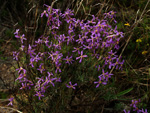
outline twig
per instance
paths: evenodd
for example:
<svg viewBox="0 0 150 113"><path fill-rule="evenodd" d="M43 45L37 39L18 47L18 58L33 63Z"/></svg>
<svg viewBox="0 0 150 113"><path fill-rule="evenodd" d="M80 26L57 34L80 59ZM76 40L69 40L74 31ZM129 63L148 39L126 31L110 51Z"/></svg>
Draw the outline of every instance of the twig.
<svg viewBox="0 0 150 113"><path fill-rule="evenodd" d="M104 0L103 4L98 12L97 18L98 16L99 18L99 14L100 15L102 10L106 3L106 0Z"/></svg>
<svg viewBox="0 0 150 113"><path fill-rule="evenodd" d="M132 82L132 83L144 86L148 86L146 87L150 86L149 84L139 83L135 81Z"/></svg>
<svg viewBox="0 0 150 113"><path fill-rule="evenodd" d="M87 19L90 14L91 16L90 11L91 13L91 7L93 6L90 6L89 12L85 18L85 21Z"/></svg>
<svg viewBox="0 0 150 113"><path fill-rule="evenodd" d="M101 113L103 113L105 104L103 104L102 108Z"/></svg>
<svg viewBox="0 0 150 113"><path fill-rule="evenodd" d="M32 45L33 45L35 37L35 34L38 28L38 23L40 16L40 14L37 18L36 22L35 23L35 28L34 33L34 37L32 41ZM37 11L37 10L36 9L36 11ZM36 18L36 17L35 16L35 18Z"/></svg>
<svg viewBox="0 0 150 113"><path fill-rule="evenodd" d="M32 9L36 7L36 5L33 5L29 10L27 13L28 15L32 10Z"/></svg>
<svg viewBox="0 0 150 113"><path fill-rule="evenodd" d="M69 3L66 8L67 9L76 1L74 0L70 0L72 1L71 4L68 0L67 2L69 2Z"/></svg>
<svg viewBox="0 0 150 113"><path fill-rule="evenodd" d="M76 15L82 4L83 0L80 2L80 3L78 8L75 14Z"/></svg>
<svg viewBox="0 0 150 113"><path fill-rule="evenodd" d="M8 107L4 107L0 106L0 108L5 109L10 109L19 113L24 113L16 109Z"/></svg>
<svg viewBox="0 0 150 113"><path fill-rule="evenodd" d="M130 69L131 67L133 71L134 71L137 76L138 74L135 70L134 68L133 70L133 68L128 62L128 61L125 62L129 65Z"/></svg>
<svg viewBox="0 0 150 113"><path fill-rule="evenodd" d="M83 4L82 5L83 9L85 14L86 14L86 11Z"/></svg>
<svg viewBox="0 0 150 113"><path fill-rule="evenodd" d="M142 12L140 18L139 17L138 21L135 21L132 27L134 26L133 30L135 28L142 19L142 15L143 16L146 9L150 1L150 0L148 0L145 7ZM137 13L138 15L138 10Z"/></svg>

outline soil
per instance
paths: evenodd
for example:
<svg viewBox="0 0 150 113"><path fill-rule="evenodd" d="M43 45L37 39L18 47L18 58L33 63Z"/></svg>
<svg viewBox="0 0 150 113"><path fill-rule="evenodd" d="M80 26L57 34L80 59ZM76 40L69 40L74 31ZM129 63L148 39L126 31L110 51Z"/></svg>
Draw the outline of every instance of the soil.
<svg viewBox="0 0 150 113"><path fill-rule="evenodd" d="M14 87L15 75L16 71L15 70L16 63L17 64L15 60L13 60L12 51L16 50L15 49L13 45L12 46L12 42L14 42L11 37L6 37L5 33L7 28L5 27L0 27L0 32L1 30L0 35L0 113L17 113L20 111L17 111L16 105L12 106L8 106L10 96L11 97L12 97L11 94L10 90Z"/></svg>

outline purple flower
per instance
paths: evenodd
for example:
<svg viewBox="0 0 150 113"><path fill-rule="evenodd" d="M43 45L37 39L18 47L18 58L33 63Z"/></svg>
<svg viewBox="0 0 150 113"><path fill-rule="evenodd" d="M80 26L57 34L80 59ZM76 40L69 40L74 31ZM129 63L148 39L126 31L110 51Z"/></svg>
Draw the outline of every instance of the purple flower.
<svg viewBox="0 0 150 113"><path fill-rule="evenodd" d="M18 35L19 29L16 29L16 32L13 34Z"/></svg>
<svg viewBox="0 0 150 113"><path fill-rule="evenodd" d="M19 80L21 83L21 80L23 77L21 73L15 81Z"/></svg>
<svg viewBox="0 0 150 113"><path fill-rule="evenodd" d="M51 52L52 53L48 52L49 56L48 59L51 58L53 60L54 59L54 55L52 54L55 53L51 51Z"/></svg>
<svg viewBox="0 0 150 113"><path fill-rule="evenodd" d="M48 48L49 44L48 46L49 41L48 40L49 37L45 37L43 41L46 45Z"/></svg>
<svg viewBox="0 0 150 113"><path fill-rule="evenodd" d="M80 50L79 52L80 48L82 48L82 46L80 47L76 47L78 48L74 47L75 50L71 51L74 52L78 51L78 54L80 54Z"/></svg>
<svg viewBox="0 0 150 113"><path fill-rule="evenodd" d="M55 86L53 82L53 81L57 79L55 78L50 78L49 76L48 80L49 78L49 84L50 82L53 86L54 87Z"/></svg>
<svg viewBox="0 0 150 113"><path fill-rule="evenodd" d="M66 38L67 37L63 34L59 36L58 37L58 41L63 42L64 42L64 41Z"/></svg>
<svg viewBox="0 0 150 113"><path fill-rule="evenodd" d="M81 28L84 32L84 30L89 30L89 26L90 27L87 23L84 23L81 27Z"/></svg>
<svg viewBox="0 0 150 113"><path fill-rule="evenodd" d="M113 56L117 57L116 53L118 52L114 52L111 50L112 51L108 52L111 56Z"/></svg>
<svg viewBox="0 0 150 113"><path fill-rule="evenodd" d="M42 59L41 58L41 57L38 56L40 55L35 55L37 56L33 58L33 61L37 62Z"/></svg>
<svg viewBox="0 0 150 113"><path fill-rule="evenodd" d="M15 81L19 80L21 83L21 79L25 79L27 77L26 72L22 73L21 73Z"/></svg>
<svg viewBox="0 0 150 113"><path fill-rule="evenodd" d="M32 69L34 67L33 62L34 62L34 58L30 58L30 63L28 64L32 66Z"/></svg>
<svg viewBox="0 0 150 113"><path fill-rule="evenodd" d="M109 65L109 69L111 69L112 66L115 66L115 63L113 63L113 60L117 58L115 57L111 57L110 55L104 58L105 62L105 65L109 64L107 65Z"/></svg>
<svg viewBox="0 0 150 113"><path fill-rule="evenodd" d="M141 111L143 113L148 113L147 109L144 110L143 108Z"/></svg>
<svg viewBox="0 0 150 113"><path fill-rule="evenodd" d="M50 78L51 75L54 76L52 72L50 73L51 72L47 72L47 73Z"/></svg>
<svg viewBox="0 0 150 113"><path fill-rule="evenodd" d="M82 37L80 36L82 35L79 35L79 39L76 40L76 42L78 42L79 45L81 43L82 45L84 41Z"/></svg>
<svg viewBox="0 0 150 113"><path fill-rule="evenodd" d="M24 33L21 37L20 35L21 42L23 45L23 40L27 40L25 37Z"/></svg>
<svg viewBox="0 0 150 113"><path fill-rule="evenodd" d="M29 57L34 57L32 56L36 54L34 51L36 50L31 48L33 47L29 46L31 45L29 43L28 52L27 53L31 56Z"/></svg>
<svg viewBox="0 0 150 113"><path fill-rule="evenodd" d="M13 53L14 58L12 59L16 59L14 60L18 61L18 56L20 52L17 53L16 51L14 52Z"/></svg>
<svg viewBox="0 0 150 113"><path fill-rule="evenodd" d="M20 50L23 51L25 47L24 45L21 45Z"/></svg>
<svg viewBox="0 0 150 113"><path fill-rule="evenodd" d="M21 37L18 35L19 29L16 29L16 32L14 33L16 38L17 38Z"/></svg>
<svg viewBox="0 0 150 113"><path fill-rule="evenodd" d="M46 89L50 86L47 86L45 87L44 83L41 87L40 91L42 92L40 93L45 93Z"/></svg>
<svg viewBox="0 0 150 113"><path fill-rule="evenodd" d="M39 77L35 78L39 80L38 81L37 84L42 84L40 83L44 82L43 76L40 78Z"/></svg>
<svg viewBox="0 0 150 113"><path fill-rule="evenodd" d="M48 79L47 75L43 84L43 86L44 86L48 85L49 81L49 77Z"/></svg>
<svg viewBox="0 0 150 113"><path fill-rule="evenodd" d="M116 60L115 67L116 65L116 69L122 69L123 63L124 65L124 59L121 63L119 60L121 59L117 58Z"/></svg>
<svg viewBox="0 0 150 113"><path fill-rule="evenodd" d="M89 57L87 55L83 55L83 51L81 51L81 56L75 58L77 59L75 60L80 59L79 63L81 63L83 58L85 57Z"/></svg>
<svg viewBox="0 0 150 113"><path fill-rule="evenodd" d="M40 44L42 44L43 40L42 41L39 37L38 41L35 41L35 43Z"/></svg>
<svg viewBox="0 0 150 113"><path fill-rule="evenodd" d="M33 96L38 96L39 98L40 101L42 99L40 98L45 96L39 91L40 92L36 91L36 94Z"/></svg>
<svg viewBox="0 0 150 113"><path fill-rule="evenodd" d="M51 31L51 32L56 40L57 38L58 37L60 36L56 34L58 33L55 31Z"/></svg>
<svg viewBox="0 0 150 113"><path fill-rule="evenodd" d="M136 108L137 108L137 106L140 101L140 99L138 100L132 100L132 103L130 105L131 107Z"/></svg>
<svg viewBox="0 0 150 113"><path fill-rule="evenodd" d="M22 36L15 35L16 38L20 38L22 44L23 44L23 40L27 40L25 37L24 33Z"/></svg>
<svg viewBox="0 0 150 113"><path fill-rule="evenodd" d="M57 49L61 50L61 44L63 43L59 41L58 44L53 44L53 48L54 46L56 50Z"/></svg>
<svg viewBox="0 0 150 113"><path fill-rule="evenodd" d="M50 12L51 6L45 4L43 5L47 7L47 11ZM52 9L53 9L53 8L52 7Z"/></svg>
<svg viewBox="0 0 150 113"><path fill-rule="evenodd" d="M46 17L48 17L48 14L45 9L42 14L41 12L41 16L42 18L45 13Z"/></svg>
<svg viewBox="0 0 150 113"><path fill-rule="evenodd" d="M101 22L102 21L99 21L96 26L97 28L98 26L101 30L99 31L102 31L106 26L107 28L107 25L105 21Z"/></svg>
<svg viewBox="0 0 150 113"><path fill-rule="evenodd" d="M123 109L124 113L130 113L130 109L128 112L124 109L124 111Z"/></svg>
<svg viewBox="0 0 150 113"><path fill-rule="evenodd" d="M106 17L110 18L114 18L116 12L112 11L111 11L107 13L104 13L105 17L103 18L108 18Z"/></svg>
<svg viewBox="0 0 150 113"><path fill-rule="evenodd" d="M99 72L100 68L100 65L96 66L96 69L97 67Z"/></svg>
<svg viewBox="0 0 150 113"><path fill-rule="evenodd" d="M47 54L51 55L47 58L50 58L51 57L54 63L57 64L59 60L59 58L60 60L62 56L63 57L62 53L61 53L58 51L49 53Z"/></svg>
<svg viewBox="0 0 150 113"><path fill-rule="evenodd" d="M120 38L117 38L115 43L115 47L114 48L118 50L119 48L119 44Z"/></svg>
<svg viewBox="0 0 150 113"><path fill-rule="evenodd" d="M26 87L28 87L30 89L32 88L30 87L35 85L30 81L28 81L28 84L27 82Z"/></svg>
<svg viewBox="0 0 150 113"><path fill-rule="evenodd" d="M27 89L27 83L22 83L22 87L19 89Z"/></svg>
<svg viewBox="0 0 150 113"><path fill-rule="evenodd" d="M61 82L61 78L56 78L56 81L54 82Z"/></svg>
<svg viewBox="0 0 150 113"><path fill-rule="evenodd" d="M137 107L132 110L138 112L136 113L141 113L141 110Z"/></svg>
<svg viewBox="0 0 150 113"><path fill-rule="evenodd" d="M69 56L71 57L65 56L67 57L62 59L67 61L65 62L70 65L71 63L72 65L72 61L74 61L72 58L72 56Z"/></svg>
<svg viewBox="0 0 150 113"><path fill-rule="evenodd" d="M76 82L73 86L70 80L69 85L67 84L65 85L69 88L71 88L75 89L74 85L75 86L77 86L77 84Z"/></svg>
<svg viewBox="0 0 150 113"><path fill-rule="evenodd" d="M13 106L13 102L12 104L14 97L13 97L8 100L10 101L9 104L7 106L11 105L12 106Z"/></svg>
<svg viewBox="0 0 150 113"><path fill-rule="evenodd" d="M93 15L91 16L93 17L92 20L89 21L88 19L87 23L90 24L96 24L96 22L94 22L95 18L95 16Z"/></svg>
<svg viewBox="0 0 150 113"><path fill-rule="evenodd" d="M26 74L26 70L21 67L15 70L19 71L18 72L18 75L22 70L24 74L25 72Z"/></svg>
<svg viewBox="0 0 150 113"><path fill-rule="evenodd" d="M99 81L94 82L94 84L98 84L96 86L96 88L98 88L100 84L106 85L107 83L104 81L103 80L102 76L98 76L99 80Z"/></svg>
<svg viewBox="0 0 150 113"><path fill-rule="evenodd" d="M86 48L83 48L83 50L87 49L91 49L90 45L88 45L88 46L83 44L84 47Z"/></svg>
<svg viewBox="0 0 150 113"><path fill-rule="evenodd" d="M112 74L108 74L110 73L106 72L104 78L107 82L110 77L111 79L111 75L114 75Z"/></svg>
<svg viewBox="0 0 150 113"><path fill-rule="evenodd" d="M38 54L40 57L38 58L42 59L40 58L45 56L44 55L48 52L38 52Z"/></svg>
<svg viewBox="0 0 150 113"><path fill-rule="evenodd" d="M102 44L101 48L107 47L105 48L110 47L110 44L107 44L109 43L103 41Z"/></svg>
<svg viewBox="0 0 150 113"><path fill-rule="evenodd" d="M55 73L57 73L57 71L61 72L60 65L61 67L61 63L56 63L56 69Z"/></svg>
<svg viewBox="0 0 150 113"><path fill-rule="evenodd" d="M109 62L109 69L113 68L111 67L116 65L115 64L115 63Z"/></svg>
<svg viewBox="0 0 150 113"><path fill-rule="evenodd" d="M124 63L124 59L121 63L120 61L120 66L119 68L121 71Z"/></svg>
<svg viewBox="0 0 150 113"><path fill-rule="evenodd" d="M62 14L63 19L64 17L68 18L66 17L70 18L72 17L69 17L74 15L73 11L72 11L69 9L67 9L64 14Z"/></svg>
<svg viewBox="0 0 150 113"><path fill-rule="evenodd" d="M104 69L102 69L102 73L101 76L103 76L103 77L109 73L107 71L105 74Z"/></svg>
<svg viewBox="0 0 150 113"><path fill-rule="evenodd" d="M74 32L74 28L69 26L68 34L70 35L70 34Z"/></svg>
<svg viewBox="0 0 150 113"><path fill-rule="evenodd" d="M94 50L92 55L90 56L93 56L98 59L101 58L99 54L94 51L96 50Z"/></svg>
<svg viewBox="0 0 150 113"><path fill-rule="evenodd" d="M50 83L54 86L55 86L53 82L53 81L57 79L58 78L52 78L51 75L53 76L53 74L48 72L47 73L48 75L45 79L43 86L49 85L47 84Z"/></svg>
<svg viewBox="0 0 150 113"><path fill-rule="evenodd" d="M44 63L41 63L38 69L36 70L38 70L42 73L44 71L45 71L43 64Z"/></svg>
<svg viewBox="0 0 150 113"><path fill-rule="evenodd" d="M75 35L71 36L73 35L69 36L66 37L67 41L67 45L70 43L68 42L73 42L74 40Z"/></svg>

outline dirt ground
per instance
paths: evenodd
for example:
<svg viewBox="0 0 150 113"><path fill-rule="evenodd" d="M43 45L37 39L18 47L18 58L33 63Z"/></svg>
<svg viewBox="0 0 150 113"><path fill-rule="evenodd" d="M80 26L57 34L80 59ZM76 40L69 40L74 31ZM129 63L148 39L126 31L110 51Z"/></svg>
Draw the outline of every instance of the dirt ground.
<svg viewBox="0 0 150 113"><path fill-rule="evenodd" d="M6 33L7 28L5 27L0 27L0 32L1 30L0 35L0 113L18 113L19 111L18 112L15 106L14 107L8 106L10 96L11 97L12 97L10 91L14 86L15 76L15 72L16 74L14 66L16 65L16 61L14 59L13 61L12 51L16 50L15 49L12 43L12 42L16 41L11 39L13 38L9 37L6 37L5 33Z"/></svg>

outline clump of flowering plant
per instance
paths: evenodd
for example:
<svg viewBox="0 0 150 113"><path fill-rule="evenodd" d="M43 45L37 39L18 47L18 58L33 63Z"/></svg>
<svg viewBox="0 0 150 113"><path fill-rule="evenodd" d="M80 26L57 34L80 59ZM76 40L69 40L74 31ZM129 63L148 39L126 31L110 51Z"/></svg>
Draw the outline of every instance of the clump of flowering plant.
<svg viewBox="0 0 150 113"><path fill-rule="evenodd" d="M132 107L132 111L133 111L137 113L148 113L147 109L144 110L142 107L142 109L138 109L140 108L138 107L140 102L140 98L139 100L132 100L132 103L129 105ZM131 110L128 111L124 110L124 113L130 113Z"/></svg>
<svg viewBox="0 0 150 113"><path fill-rule="evenodd" d="M117 27L112 27L109 23L109 19L113 19L115 24L114 16L115 12L112 11L108 13L104 14L104 19L100 19L92 15L90 19L86 21L74 18L74 14L72 10L68 9L63 13L58 9L51 8L51 6L45 5L47 9L41 14L41 17L46 16L47 20L47 29L46 33L36 40L33 45L25 43L26 39L24 34L21 35L18 28L15 33L15 37L19 39L21 43L21 49L13 54L15 60L19 61L18 73L16 80L17 83L20 84L20 90L23 90L27 96L25 103L28 103L32 105L31 109L34 111L37 109L47 112L51 110L55 110L52 112L56 112L55 106L61 109L61 105L65 106L64 109L67 109L67 103L71 103L73 99L72 94L74 89L77 91L80 87L90 83L97 88L101 86L106 85L113 74L109 72L114 66L116 70L117 69L121 69L124 62L124 60L121 60L116 53L119 48L119 40L124 37L122 32L117 31ZM91 76L93 78L91 83ZM65 100L66 105L63 104ZM58 107L58 102L60 103Z"/></svg>

